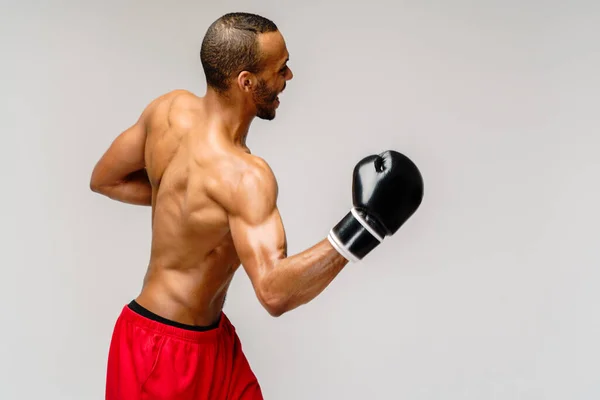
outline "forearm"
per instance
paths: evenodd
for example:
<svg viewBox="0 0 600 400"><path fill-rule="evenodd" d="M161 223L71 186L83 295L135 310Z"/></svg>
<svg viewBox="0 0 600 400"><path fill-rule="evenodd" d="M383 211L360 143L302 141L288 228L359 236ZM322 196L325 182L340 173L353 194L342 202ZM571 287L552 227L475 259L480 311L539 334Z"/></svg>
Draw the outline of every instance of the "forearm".
<svg viewBox="0 0 600 400"><path fill-rule="evenodd" d="M114 200L135 205L150 206L152 198L152 188L145 170L141 170L130 174L127 178L120 182L110 185L92 186L93 191L104 195Z"/></svg>
<svg viewBox="0 0 600 400"><path fill-rule="evenodd" d="M309 302L320 294L333 280L341 271L348 262L332 247L328 241L324 239L312 247L298 254L279 260L271 270L267 273L262 281L262 290L264 301L272 314L279 315L294 309Z"/></svg>

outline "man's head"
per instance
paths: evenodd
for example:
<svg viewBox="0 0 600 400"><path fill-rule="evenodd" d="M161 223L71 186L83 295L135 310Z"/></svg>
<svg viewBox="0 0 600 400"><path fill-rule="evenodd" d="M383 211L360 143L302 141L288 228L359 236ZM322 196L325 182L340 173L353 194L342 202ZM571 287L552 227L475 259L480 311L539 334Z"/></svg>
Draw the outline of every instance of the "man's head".
<svg viewBox="0 0 600 400"><path fill-rule="evenodd" d="M279 102L278 95L285 87L287 81L294 77L287 65L289 55L283 37L274 23L266 18L254 14L244 13L228 13L211 24L203 40L200 55L208 87L220 94L227 96L235 92L256 110L256 115L263 119L273 119Z"/></svg>

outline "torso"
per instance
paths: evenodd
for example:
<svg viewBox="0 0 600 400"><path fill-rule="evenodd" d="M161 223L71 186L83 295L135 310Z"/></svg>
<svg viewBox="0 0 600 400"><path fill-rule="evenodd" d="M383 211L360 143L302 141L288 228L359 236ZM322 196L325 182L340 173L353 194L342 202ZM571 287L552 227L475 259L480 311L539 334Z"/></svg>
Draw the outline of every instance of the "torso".
<svg viewBox="0 0 600 400"><path fill-rule="evenodd" d="M147 134L146 149L146 168L153 188L152 209L152 241L149 267L145 277L142 291L136 301L147 309L168 319L190 325L209 325L215 322L219 317L227 290L235 272L240 264L228 226L228 218L224 209L210 195L216 190L226 190L233 185L250 157L244 149L227 142L212 126L201 99L187 92L177 91L166 95L156 101L146 119Z"/></svg>

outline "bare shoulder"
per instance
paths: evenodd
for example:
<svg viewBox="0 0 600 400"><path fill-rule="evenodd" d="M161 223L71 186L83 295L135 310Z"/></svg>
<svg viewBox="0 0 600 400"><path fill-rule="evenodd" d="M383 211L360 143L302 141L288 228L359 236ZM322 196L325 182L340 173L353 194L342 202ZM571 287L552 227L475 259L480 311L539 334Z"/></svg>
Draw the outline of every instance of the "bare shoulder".
<svg viewBox="0 0 600 400"><path fill-rule="evenodd" d="M181 89L177 89L164 94L156 98L149 103L142 114L143 119L148 122L161 123L168 122L169 126L175 126L179 128L191 128L195 122L193 110L198 106L201 99L188 90Z"/></svg>
<svg viewBox="0 0 600 400"><path fill-rule="evenodd" d="M275 176L270 166L265 160L258 156L245 154L244 159L245 167L241 173L240 178L240 183L237 189L237 193L233 193L238 197L253 196L257 194L261 194L270 201L276 201L278 188Z"/></svg>
<svg viewBox="0 0 600 400"><path fill-rule="evenodd" d="M216 199L230 215L261 218L273 210L276 206L278 191L277 181L271 168L265 160L257 156L241 152L230 155L224 166L228 169L223 170L219 184L211 191Z"/></svg>

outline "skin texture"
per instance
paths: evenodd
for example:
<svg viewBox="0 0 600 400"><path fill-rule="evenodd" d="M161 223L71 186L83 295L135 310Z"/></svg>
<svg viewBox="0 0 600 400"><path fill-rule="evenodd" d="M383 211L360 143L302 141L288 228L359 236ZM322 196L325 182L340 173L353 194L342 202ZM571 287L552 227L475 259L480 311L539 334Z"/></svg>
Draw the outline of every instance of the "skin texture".
<svg viewBox="0 0 600 400"><path fill-rule="evenodd" d="M252 154L244 142L253 118L274 119L279 105L278 95L293 76L287 64L289 56L283 37L278 31L258 36L264 58L263 69L257 74L244 71L234 78L227 93L220 95L208 88L205 97L198 97L188 91L178 90L163 95L149 104L136 123L118 136L98 161L92 174L90 186L93 191L120 202L152 207L152 237L150 261L137 302L158 315L187 325L210 325L218 319L231 281L240 264L249 276L259 301L272 316L279 316L312 300L327 287L348 262L323 238L310 248L288 257L285 231L277 205L278 186L273 172L264 160Z"/></svg>

